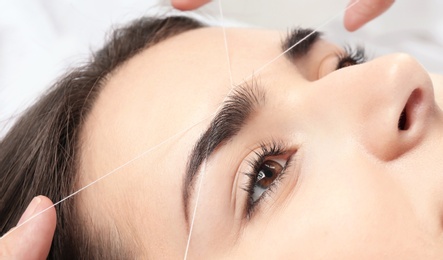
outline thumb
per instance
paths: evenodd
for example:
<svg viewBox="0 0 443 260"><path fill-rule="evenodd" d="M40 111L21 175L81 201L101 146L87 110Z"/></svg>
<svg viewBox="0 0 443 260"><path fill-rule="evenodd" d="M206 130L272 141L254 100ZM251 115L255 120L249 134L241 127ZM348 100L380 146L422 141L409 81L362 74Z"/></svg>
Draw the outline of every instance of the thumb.
<svg viewBox="0 0 443 260"><path fill-rule="evenodd" d="M358 29L368 22L380 15L390 7L396 0L351 0L348 6L353 4L353 6L346 10L344 20L344 24L347 30L354 31Z"/></svg>
<svg viewBox="0 0 443 260"><path fill-rule="evenodd" d="M39 196L33 199L19 221L18 225L3 236L0 240L0 259L46 259L50 249L56 225L56 217L55 208L50 206L54 205L47 197ZM40 214L38 214L44 210L47 210Z"/></svg>

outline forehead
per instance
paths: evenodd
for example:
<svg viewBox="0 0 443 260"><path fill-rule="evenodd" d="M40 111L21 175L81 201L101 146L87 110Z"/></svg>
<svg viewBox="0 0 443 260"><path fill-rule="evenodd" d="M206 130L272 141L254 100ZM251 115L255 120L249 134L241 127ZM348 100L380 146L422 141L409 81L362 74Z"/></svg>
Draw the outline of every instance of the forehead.
<svg viewBox="0 0 443 260"><path fill-rule="evenodd" d="M162 118L173 117L179 128L184 127L180 122L193 122L197 119L204 118L208 111L213 111L231 89L229 65L231 68L234 84L240 83L254 72L258 68L279 54L282 34L281 32L241 29L227 29L227 37L230 65L224 43L222 28L204 28L183 33L166 40L145 50L128 61L111 75L95 107L111 108L113 116L103 113L103 116L114 118L118 115L124 116L136 112L143 112L143 118L158 118L160 113ZM193 104L198 104L198 107L204 108L203 114L199 113L194 117L187 113L194 109ZM174 108L180 108L176 112ZM285 63L284 58L280 61ZM180 112L177 116L173 114Z"/></svg>
<svg viewBox="0 0 443 260"><path fill-rule="evenodd" d="M187 142L183 147L174 147L187 154L201 132L209 125L211 115L215 112L231 89L230 73L232 73L232 83L237 85L251 79L252 75L260 84L270 87L304 80L293 63L282 57L276 60L258 74L253 73L282 53L281 45L286 33L252 29L226 29L227 49L222 28L213 27L193 30L174 36L147 49L138 54L125 63L111 74L95 105L89 120L86 124L84 133L89 135L84 139L101 146L89 150L106 151L89 157L96 160L90 164L95 164L99 161L126 162L117 159L117 157L131 158L122 155L136 155L148 147L153 146L194 125L192 132L188 132L180 139ZM324 44L321 40L312 51L319 49Z"/></svg>
<svg viewBox="0 0 443 260"><path fill-rule="evenodd" d="M205 28L186 32L170 38L139 53L113 72L110 76L98 98L82 132L83 147L81 156L83 176L80 181L83 186L154 148L153 150L129 166L125 167L105 182L100 182L92 192L94 196L115 196L115 201L120 201L122 197L134 204L140 203L138 208L153 209L149 214L149 219L157 218L177 227L184 218L173 218L170 212L176 212L182 205L180 189L189 153L197 140L208 125L214 113L231 89L230 67L234 85L242 83L261 67L282 53L281 44L285 33L270 31L239 29L227 29L226 33L228 48L225 47L222 28ZM275 87L304 80L293 63L282 57L253 77L264 87ZM168 197L168 200L139 200L153 195L161 197ZM155 230L164 237L170 237L166 234L172 230ZM132 194L117 195L124 190L130 190ZM166 215L172 219L164 221ZM164 193L173 190L178 192Z"/></svg>
<svg viewBox="0 0 443 260"><path fill-rule="evenodd" d="M105 182L100 182L93 192L93 196L115 196L116 201L121 200L115 188L124 186L134 192L132 199L125 195L128 200L136 201L146 197L147 193L177 190L181 187L181 177L185 171L187 157L194 144L211 120L211 116L231 89L229 65L231 66L234 83L240 83L258 68L279 54L282 34L278 32L240 29L227 29L227 36L230 62L229 64L221 28L205 28L186 32L170 38L143 51L126 62L110 75L85 124L81 134L82 143L81 156L80 187L110 172L150 149L155 148L129 167L125 167ZM171 199L155 212L160 216L167 216L181 206L180 192L166 195ZM140 208L157 209L156 200L144 200ZM281 58L275 68L292 67L291 63ZM173 140L156 149L157 145L161 144L166 140ZM179 220L171 218L171 223ZM267 78L261 73L260 78ZM142 173L135 176L133 172ZM88 196L89 191L82 196ZM158 232L168 232L166 229ZM150 218L156 217L151 213Z"/></svg>
<svg viewBox="0 0 443 260"><path fill-rule="evenodd" d="M87 170L99 176L123 163L150 147L155 146L178 133L195 125L192 129L179 137L181 144L170 148L178 151L182 154L188 154L193 144L210 122L211 116L231 89L230 74L232 72L233 84L239 84L252 75L259 68L281 54L281 41L285 34L280 32L244 29L227 29L226 33L228 48L226 48L222 28L204 28L186 32L170 38L139 53L113 72L102 91L86 124L83 132L88 142L89 152L94 154L84 155L86 164L94 168ZM263 84L268 80L276 84L284 84L289 76L292 82L300 77L292 63L281 57L259 75L254 75ZM186 156L179 160L185 162Z"/></svg>

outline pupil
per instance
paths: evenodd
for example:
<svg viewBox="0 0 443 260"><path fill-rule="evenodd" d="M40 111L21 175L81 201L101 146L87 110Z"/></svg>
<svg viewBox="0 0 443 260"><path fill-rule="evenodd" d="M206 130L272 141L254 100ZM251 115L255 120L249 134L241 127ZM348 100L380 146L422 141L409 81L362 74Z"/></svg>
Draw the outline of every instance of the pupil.
<svg viewBox="0 0 443 260"><path fill-rule="evenodd" d="M273 167L272 167L269 165L265 164L264 166L265 166L263 170L262 171L265 175L267 178L271 178L273 175Z"/></svg>

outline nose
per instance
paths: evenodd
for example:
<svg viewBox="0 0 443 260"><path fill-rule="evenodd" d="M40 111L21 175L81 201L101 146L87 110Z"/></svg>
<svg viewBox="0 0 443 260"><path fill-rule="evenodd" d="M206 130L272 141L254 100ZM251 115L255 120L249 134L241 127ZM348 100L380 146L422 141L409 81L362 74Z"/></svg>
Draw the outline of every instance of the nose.
<svg viewBox="0 0 443 260"><path fill-rule="evenodd" d="M338 80L342 84L336 85L338 93L347 93L335 102L343 102L336 107L342 108L341 112L351 126L359 141L371 154L384 161L392 160L406 153L418 145L422 139L426 136L427 126L431 121L431 116L434 110L435 103L432 82L429 75L415 59L406 54L393 54L378 58L367 63L339 70L331 74L330 78L324 80Z"/></svg>

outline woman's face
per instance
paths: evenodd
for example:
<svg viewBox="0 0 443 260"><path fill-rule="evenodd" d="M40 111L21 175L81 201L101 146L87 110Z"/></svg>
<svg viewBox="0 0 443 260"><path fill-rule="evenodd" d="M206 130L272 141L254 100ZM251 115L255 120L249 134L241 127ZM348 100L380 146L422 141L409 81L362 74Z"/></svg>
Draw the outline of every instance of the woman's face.
<svg viewBox="0 0 443 260"><path fill-rule="evenodd" d="M175 36L144 51L126 63L110 76L82 132L81 176L79 186L83 186L131 160L129 164L81 194L83 215L113 236L118 233L123 243L133 247L135 254L146 254L155 258L180 258L184 256L189 233L192 225L189 253L190 259L238 258L243 259L316 259L442 258L443 254L443 151L443 119L439 104L443 106L442 79L427 73L416 60L405 54L391 54L362 64L336 69L340 57L345 55L341 48L319 39L309 49L297 50L297 55L284 55L261 70L257 70L281 53L282 33L271 31L232 29L226 31L229 54L225 49L222 30L218 28L205 28L191 31ZM208 130L211 120L229 92L231 96L222 116L217 118L217 127ZM194 146L205 132L200 144L212 143L213 149L206 145ZM232 91L229 66L233 83L238 86Z"/></svg>

